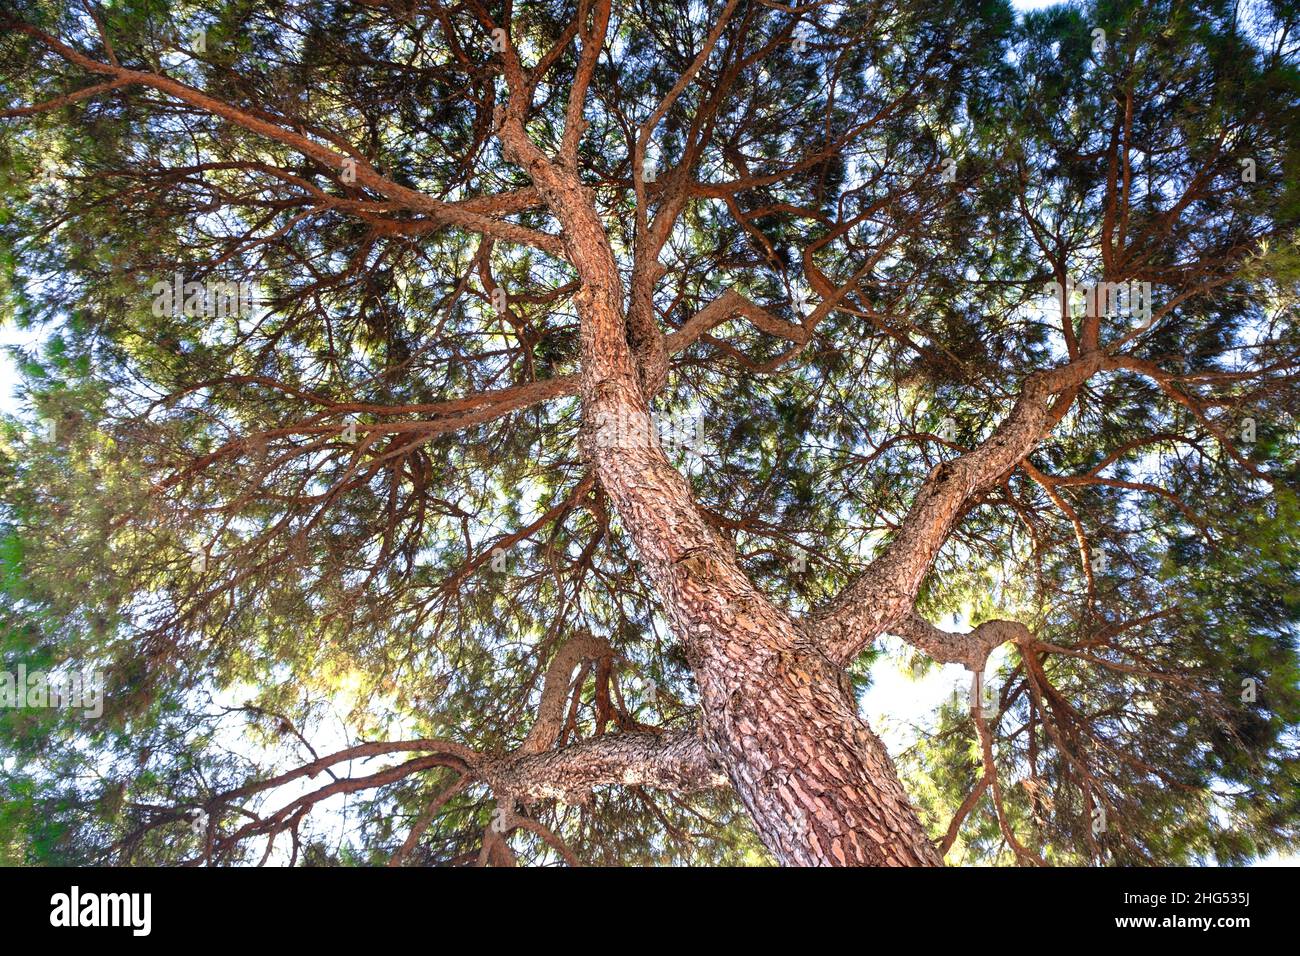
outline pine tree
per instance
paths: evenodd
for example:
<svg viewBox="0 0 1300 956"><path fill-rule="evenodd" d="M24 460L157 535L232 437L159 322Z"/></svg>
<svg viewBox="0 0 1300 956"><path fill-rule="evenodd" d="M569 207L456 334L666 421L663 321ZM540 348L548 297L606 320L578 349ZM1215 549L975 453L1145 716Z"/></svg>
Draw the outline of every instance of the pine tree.
<svg viewBox="0 0 1300 956"><path fill-rule="evenodd" d="M1243 862L1296 843L1300 823L1299 530L1300 82L1295 5L1105 1L1017 15L1006 1L806 3L543 0L513 6L385 0L127 0L81 4L11 0L0 13L0 323L18 330L24 405L0 432L0 669L104 675L103 715L27 703L0 709L0 859L5 862L391 864L633 863L893 865ZM944 704L895 763L860 711L874 664L966 671L972 691Z"/></svg>

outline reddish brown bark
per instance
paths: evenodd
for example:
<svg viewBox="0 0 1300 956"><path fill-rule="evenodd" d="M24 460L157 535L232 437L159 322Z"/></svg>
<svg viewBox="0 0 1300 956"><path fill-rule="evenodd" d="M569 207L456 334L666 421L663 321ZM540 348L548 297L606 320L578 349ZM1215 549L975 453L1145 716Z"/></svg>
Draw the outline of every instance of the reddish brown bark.
<svg viewBox="0 0 1300 956"><path fill-rule="evenodd" d="M783 863L803 865L860 865L893 866L941 865L943 860L915 814L883 744L858 715L856 702L843 684L839 669L816 649L792 640L793 629L780 634L753 633L749 643L715 646L701 652L710 654L695 670L701 684L705 734L717 753L767 848Z"/></svg>

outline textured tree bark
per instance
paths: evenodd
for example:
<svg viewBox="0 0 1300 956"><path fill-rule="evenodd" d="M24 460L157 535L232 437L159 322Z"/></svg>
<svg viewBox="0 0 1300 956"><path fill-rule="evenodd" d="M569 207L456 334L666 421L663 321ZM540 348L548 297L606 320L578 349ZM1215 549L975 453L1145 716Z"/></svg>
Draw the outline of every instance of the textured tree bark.
<svg viewBox="0 0 1300 956"><path fill-rule="evenodd" d="M911 807L882 744L856 714L856 704L840 686L840 669L803 638L794 622L753 587L694 506L687 485L663 457L638 390L614 297L591 286L578 298L587 311L584 332L588 368L606 375L584 373L583 393L592 428L590 450L604 486L632 534L644 567L660 594L701 687L703 735L750 814L767 847L781 863L805 865L940 865L942 861ZM601 261L595 249L587 261Z"/></svg>
<svg viewBox="0 0 1300 956"><path fill-rule="evenodd" d="M734 646L730 653L715 653L696 669L702 690L704 730L766 846L783 864L805 865L940 866L943 859L916 816L883 744L858 715L856 702L840 681L840 671L816 649L792 645L784 635L760 645Z"/></svg>
<svg viewBox="0 0 1300 956"><path fill-rule="evenodd" d="M523 101L512 98L498 132L508 157L526 169L543 198L563 224L566 248L583 284L574 299L581 319L583 361L580 388L584 412L584 450L637 548L643 569L656 589L701 687L703 738L749 812L766 847L785 865L941 865L942 860L913 811L884 747L857 714L856 704L840 683L842 668L823 655L792 619L757 590L696 507L687 482L669 463L655 434L637 360L630 345L623 282L591 193L569 169L551 162L528 137L522 123ZM507 77L519 68L507 56Z"/></svg>
<svg viewBox="0 0 1300 956"><path fill-rule="evenodd" d="M526 802L557 798L568 803L580 803L593 787L607 785L639 786L688 793L725 785L728 781L716 759L696 729L662 733L616 733L590 739L559 749L531 755L520 751L476 768L476 774L498 794L513 794Z"/></svg>

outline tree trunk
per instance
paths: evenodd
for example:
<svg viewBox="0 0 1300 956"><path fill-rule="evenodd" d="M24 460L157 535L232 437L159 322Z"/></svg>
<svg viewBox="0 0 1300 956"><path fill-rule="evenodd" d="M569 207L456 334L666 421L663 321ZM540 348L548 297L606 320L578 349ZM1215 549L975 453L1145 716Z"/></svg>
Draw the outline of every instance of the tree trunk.
<svg viewBox="0 0 1300 956"><path fill-rule="evenodd" d="M802 865L940 866L943 859L918 820L884 745L858 715L856 704L831 663L814 649L779 650L781 640L774 647L732 646L732 653L713 653L695 669L702 693L704 731L769 851L783 864Z"/></svg>
<svg viewBox="0 0 1300 956"><path fill-rule="evenodd" d="M583 364L581 381L586 455L634 541L642 563L687 654L701 689L704 736L749 812L765 845L781 863L801 865L941 865L942 859L919 823L882 744L857 715L856 704L841 684L842 669L822 654L787 614L765 598L740 569L732 552L699 513L685 479L669 463L657 439L628 335L621 274L594 203L594 193L565 168L552 163L528 138L522 123L523 103L513 99L498 133L509 156L524 167L565 228L565 244L583 282L573 301L581 318Z"/></svg>

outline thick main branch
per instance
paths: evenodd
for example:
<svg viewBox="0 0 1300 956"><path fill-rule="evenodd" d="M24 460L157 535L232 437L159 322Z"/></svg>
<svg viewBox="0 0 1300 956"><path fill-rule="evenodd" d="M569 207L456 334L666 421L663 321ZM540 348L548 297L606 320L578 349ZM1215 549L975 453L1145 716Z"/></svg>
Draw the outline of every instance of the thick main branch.
<svg viewBox="0 0 1300 956"><path fill-rule="evenodd" d="M1104 365L1101 353L1091 353L1068 364L1030 377L1012 411L987 440L973 450L938 466L925 482L890 545L827 607L808 616L808 625L833 659L844 662L852 659L912 608L919 588L933 561L968 503L1017 465L1050 430L1062 410L1058 404L1072 400L1073 390ZM1057 402L1052 401L1059 393L1068 393Z"/></svg>

